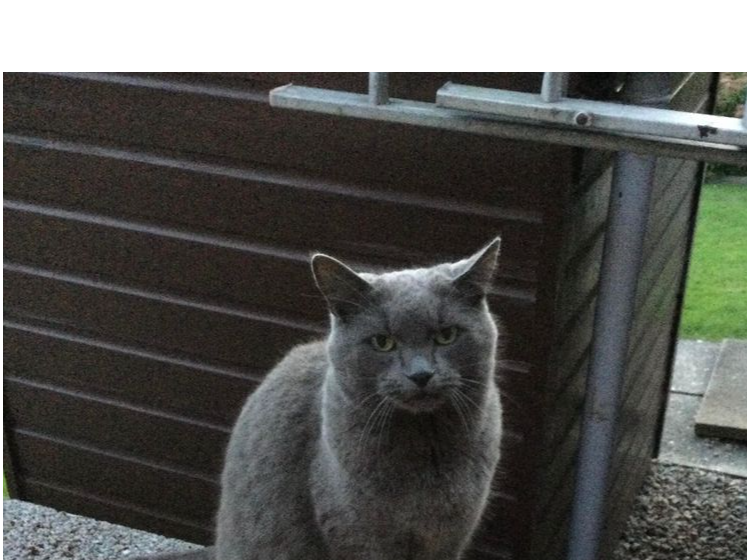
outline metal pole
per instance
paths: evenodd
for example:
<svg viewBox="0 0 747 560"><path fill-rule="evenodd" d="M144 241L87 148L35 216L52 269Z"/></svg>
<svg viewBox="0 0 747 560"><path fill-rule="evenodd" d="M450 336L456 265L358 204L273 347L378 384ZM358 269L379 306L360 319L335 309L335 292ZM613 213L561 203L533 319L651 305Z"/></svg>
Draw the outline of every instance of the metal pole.
<svg viewBox="0 0 747 560"><path fill-rule="evenodd" d="M543 101L550 103L556 102L565 97L568 85L568 73L550 72L545 72L543 76L543 80L541 88L541 97Z"/></svg>
<svg viewBox="0 0 747 560"><path fill-rule="evenodd" d="M386 105L389 101L389 92L388 73L376 72L369 72L369 99L371 104L376 105Z"/></svg>
<svg viewBox="0 0 747 560"><path fill-rule="evenodd" d="M608 223L600 272L599 289L594 325L590 366L588 375L569 539L568 560L598 560L607 511L606 502L614 448L623 380L626 368L630 334L634 318L635 300L656 161L656 157L620 152L615 158L608 216ZM630 102L640 102L644 99L661 98L668 88L670 79L664 73L638 73L630 75L627 87Z"/></svg>

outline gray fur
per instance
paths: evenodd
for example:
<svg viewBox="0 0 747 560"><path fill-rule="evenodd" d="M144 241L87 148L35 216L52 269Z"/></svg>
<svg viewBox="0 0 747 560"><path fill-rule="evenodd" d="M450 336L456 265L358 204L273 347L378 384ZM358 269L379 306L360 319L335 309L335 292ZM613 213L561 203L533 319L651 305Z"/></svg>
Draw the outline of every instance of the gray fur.
<svg viewBox="0 0 747 560"><path fill-rule="evenodd" d="M501 406L495 380L497 329L484 297L493 276L499 246L498 239L472 258L428 268L378 274L356 273L331 257L315 255L312 264L317 283L331 310L331 329L327 340L295 347L274 369L247 402L237 422L227 452L217 529L216 560L390 560L394 559L453 560L461 557L484 511L498 460L501 434ZM375 350L370 337L387 333L393 336L399 345L389 353ZM437 345L434 338L439 329L453 325L460 328L452 344ZM434 374L422 389L406 376L422 371Z"/></svg>

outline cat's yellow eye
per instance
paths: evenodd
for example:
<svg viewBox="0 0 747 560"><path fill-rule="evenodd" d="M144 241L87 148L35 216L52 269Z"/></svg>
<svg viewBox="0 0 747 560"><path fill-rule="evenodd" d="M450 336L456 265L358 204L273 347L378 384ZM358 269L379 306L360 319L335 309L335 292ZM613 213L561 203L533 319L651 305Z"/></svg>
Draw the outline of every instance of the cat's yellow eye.
<svg viewBox="0 0 747 560"><path fill-rule="evenodd" d="M458 333L458 329L454 326L450 326L440 330L436 335L434 339L438 345L448 345L454 342L456 338Z"/></svg>
<svg viewBox="0 0 747 560"><path fill-rule="evenodd" d="M396 345L396 342L393 337L385 334L379 334L371 337L371 343L374 348L378 351L383 352L389 352L395 349Z"/></svg>

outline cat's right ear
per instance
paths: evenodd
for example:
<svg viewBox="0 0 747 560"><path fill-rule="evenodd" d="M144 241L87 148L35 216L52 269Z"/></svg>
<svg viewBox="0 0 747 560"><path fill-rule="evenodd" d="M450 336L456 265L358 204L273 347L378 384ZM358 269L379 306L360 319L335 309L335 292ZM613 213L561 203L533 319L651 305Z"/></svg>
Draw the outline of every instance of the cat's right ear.
<svg viewBox="0 0 747 560"><path fill-rule="evenodd" d="M339 318L344 320L357 313L370 307L370 299L369 295L372 289L371 285L343 263L333 258L323 254L314 254L311 260L312 271L317 286L327 302L330 312Z"/></svg>
<svg viewBox="0 0 747 560"><path fill-rule="evenodd" d="M490 289L497 266L497 260L500 252L501 240L499 236L479 252L463 262L466 268L454 282L457 293L462 295L465 300L474 305L482 301Z"/></svg>

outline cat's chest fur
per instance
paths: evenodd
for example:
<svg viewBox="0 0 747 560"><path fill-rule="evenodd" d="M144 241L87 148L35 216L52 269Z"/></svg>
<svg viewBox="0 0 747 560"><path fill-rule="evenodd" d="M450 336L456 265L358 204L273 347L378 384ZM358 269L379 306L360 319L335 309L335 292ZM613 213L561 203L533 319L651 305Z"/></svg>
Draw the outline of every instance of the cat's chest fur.
<svg viewBox="0 0 747 560"><path fill-rule="evenodd" d="M323 533L330 539L341 531L380 532L389 538L410 544L420 550L437 549L450 539L464 533L462 526L473 526L484 506L499 452L496 428L500 426L500 407L497 392L490 394L481 411L462 424L457 413L447 409L431 415L415 415L396 411L381 426L379 432L373 435L361 418L341 418L328 410L327 426L322 431L314 463L312 486L317 519Z"/></svg>
<svg viewBox="0 0 747 560"><path fill-rule="evenodd" d="M352 423L333 418L339 424L321 432L320 458L329 462L329 468L339 471L342 478L348 479L363 487L370 487L378 493L389 491L396 492L404 485L413 494L420 489L430 492L448 492L452 482L463 482L463 476L473 471L477 473L492 462L490 455L498 452L491 447L493 432L487 433L479 426L486 421L484 417L471 417L466 427L460 424L456 412L447 409L434 414L416 416L406 412L395 411L373 430L361 420Z"/></svg>
<svg viewBox="0 0 747 560"><path fill-rule="evenodd" d="M378 510L395 524L398 518L418 511L418 519L428 519L419 514L424 509L444 516L459 515L480 497L486 481L490 479L498 450L490 451L491 443L477 434L466 442L464 434L458 436L447 433L447 429L432 419L424 419L417 425L402 425L392 422L392 434L380 443L374 440L354 457L349 457L341 462L339 457L329 457L331 451L323 445L318 462L328 478L336 480L358 507L365 505L372 510ZM429 426L429 420L435 425Z"/></svg>

